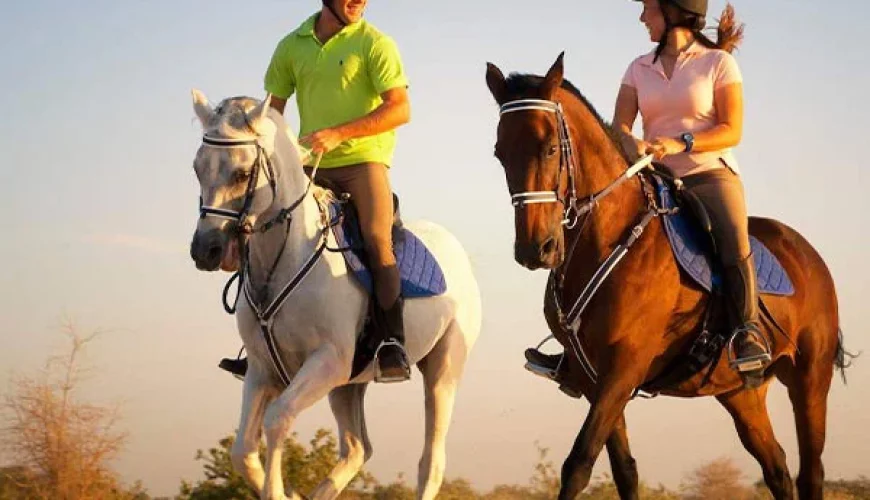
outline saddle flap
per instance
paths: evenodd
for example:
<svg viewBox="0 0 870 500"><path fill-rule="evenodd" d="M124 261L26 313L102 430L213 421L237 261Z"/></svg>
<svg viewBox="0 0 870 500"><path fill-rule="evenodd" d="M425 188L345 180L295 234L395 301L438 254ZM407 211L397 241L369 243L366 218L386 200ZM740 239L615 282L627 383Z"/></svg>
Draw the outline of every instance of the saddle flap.
<svg viewBox="0 0 870 500"><path fill-rule="evenodd" d="M693 217L688 217L682 210L674 214L662 216L664 228L676 260L682 269L700 286L709 292L722 286L721 267L713 257L715 253L709 231L705 232L700 224L708 224L710 219L706 216L706 222L699 222ZM750 244L756 268L758 289L759 293L788 296L794 294L794 287L787 273L777 258L760 240L750 234ZM672 191L672 186L657 176L653 176L659 203L665 208L682 207L687 205L677 205L677 200ZM700 201L695 196L694 201L700 206ZM702 207L698 214L706 214Z"/></svg>
<svg viewBox="0 0 870 500"><path fill-rule="evenodd" d="M400 221L393 226L393 248L400 275L402 296L407 298L428 297L443 294L446 290L446 280L442 270L435 257L426 246L414 233L403 226ZM349 271L362 286L371 293L373 289L373 278L368 268L363 241L355 211L350 203L337 201L330 204L330 217L334 220L340 216L343 221L333 227L333 232L340 247L347 250L342 252Z"/></svg>

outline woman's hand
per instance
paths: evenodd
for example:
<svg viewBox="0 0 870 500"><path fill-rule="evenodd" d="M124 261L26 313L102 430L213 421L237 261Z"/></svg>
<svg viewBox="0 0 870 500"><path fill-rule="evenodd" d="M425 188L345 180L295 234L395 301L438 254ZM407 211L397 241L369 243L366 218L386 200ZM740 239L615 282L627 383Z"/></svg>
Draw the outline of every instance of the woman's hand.
<svg viewBox="0 0 870 500"><path fill-rule="evenodd" d="M685 152L687 146L681 141L676 139L665 137L660 137L647 144L645 151L646 154L653 154L656 160L660 160L666 156L672 155Z"/></svg>
<svg viewBox="0 0 870 500"><path fill-rule="evenodd" d="M633 136L634 135L624 132L620 132L619 136L620 138L621 146L628 156L629 161L634 162L646 154L646 151L650 145L646 142Z"/></svg>

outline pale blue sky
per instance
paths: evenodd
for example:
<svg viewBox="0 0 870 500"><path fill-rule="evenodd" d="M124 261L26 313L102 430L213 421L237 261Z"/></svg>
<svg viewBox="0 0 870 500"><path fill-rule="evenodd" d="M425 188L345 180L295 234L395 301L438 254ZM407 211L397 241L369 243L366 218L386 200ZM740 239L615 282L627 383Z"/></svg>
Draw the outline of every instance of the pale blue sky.
<svg viewBox="0 0 870 500"><path fill-rule="evenodd" d="M76 318L83 329L100 328L111 331L91 351L90 361L102 370L87 392L99 400L123 400L131 444L117 466L127 479L142 479L154 494L174 493L180 480L201 477L194 450L212 445L236 427L241 384L214 367L219 357L234 353L239 343L232 318L224 314L218 299L225 275L198 273L186 253L195 222L198 188L190 167L200 132L190 106L190 87L198 87L215 101L230 95L261 95L261 77L276 42L319 6L315 0L234 2L220 1L53 2L36 0L8 4L0 21L0 102L1 260L7 263L0 291L0 391L6 392L9 373L33 370L60 342L56 329L64 313ZM607 118L627 63L651 47L638 20L640 6L627 0L455 1L432 2L372 0L366 17L398 41L411 83L413 122L401 130L393 177L406 218L427 218L445 225L457 235L472 255L484 298L484 331L467 370L449 440L448 476L465 476L484 488L498 482L525 481L535 457L533 442L540 441L560 463L580 427L589 405L564 398L554 387L522 370L522 350L546 334L540 309L545 274L527 272L512 262L512 213L500 167L491 155L498 115L483 81L486 60L507 71L544 72L559 52L566 49L566 74ZM857 1L736 0L737 15L747 23L746 43L737 56L745 77L746 119L744 142L738 150L751 213L779 218L804 233L828 261L836 281L848 347L870 352L865 301L870 274L864 259L868 245L867 102L870 74L864 39L870 5ZM754 480L761 472L739 444L726 413L712 400L682 401L661 399L629 405L628 426L643 479L673 484L697 463L723 455L733 456ZM422 394L417 376L402 387L373 387L366 405L375 454L368 468L386 481L402 470L413 479L422 444ZM865 455L870 443L867 358L861 358L850 372L850 386L836 382L831 396L826 467L830 477L870 474ZM797 456L790 406L780 388L770 396L774 424L796 474ZM307 439L318 426L334 427L327 404L319 404L298 421L299 436ZM717 13L725 3L715 0L710 10Z"/></svg>

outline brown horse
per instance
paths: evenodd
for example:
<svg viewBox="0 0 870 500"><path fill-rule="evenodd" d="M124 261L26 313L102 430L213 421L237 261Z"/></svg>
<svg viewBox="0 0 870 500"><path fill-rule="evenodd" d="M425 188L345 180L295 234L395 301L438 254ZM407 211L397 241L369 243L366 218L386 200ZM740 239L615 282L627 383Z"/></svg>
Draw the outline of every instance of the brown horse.
<svg viewBox="0 0 870 500"><path fill-rule="evenodd" d="M497 67L488 63L486 81L493 96L502 108L494 153L503 165L516 210L515 261L530 269L547 268L562 284L557 293L545 293L544 313L554 336L566 349L566 380L591 401L591 409L562 468L560 499L576 499L588 484L594 463L606 443L621 498L637 498L637 470L629 449L623 411L638 387L659 375L697 336L710 296L678 269L659 217L651 212L645 172L613 185L631 166L611 131L577 89L564 79L561 54L545 77L513 74L507 79ZM715 396L731 415L743 445L760 463L766 483L776 499L793 498L794 488L783 451L773 433L766 406L768 386L774 376L786 386L794 409L800 453L800 470L796 484L801 499L821 499L824 474L821 457L825 441L827 397L835 366L844 370L847 356L841 344L837 302L833 280L822 258L798 232L772 219L750 218L750 232L771 250L790 276L796 290L792 296L766 296L764 301L774 320L765 317L762 327L771 343L773 359L759 388L748 389L727 361L715 363L707 381L702 373L660 392L677 397ZM558 304L573 304L602 263L630 238L634 243L582 312L582 326L573 341ZM632 231L648 213L646 231ZM580 362L586 356L593 375ZM577 213L583 199L589 203ZM604 194L592 201L587 196Z"/></svg>

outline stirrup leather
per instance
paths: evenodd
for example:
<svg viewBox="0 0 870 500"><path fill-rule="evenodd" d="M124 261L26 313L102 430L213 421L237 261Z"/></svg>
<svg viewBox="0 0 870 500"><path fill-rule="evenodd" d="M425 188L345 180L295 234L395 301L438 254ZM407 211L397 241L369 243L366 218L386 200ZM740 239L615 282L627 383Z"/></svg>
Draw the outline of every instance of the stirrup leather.
<svg viewBox="0 0 870 500"><path fill-rule="evenodd" d="M406 363L404 372L400 375L386 376L381 372L380 361L380 350L387 346L395 346L400 350L403 355L405 360L408 361L407 353L403 345L398 341L394 339L389 339L381 342L375 352L374 359L375 377L374 379L376 383L391 383L402 382L410 379L411 376L410 363Z"/></svg>

